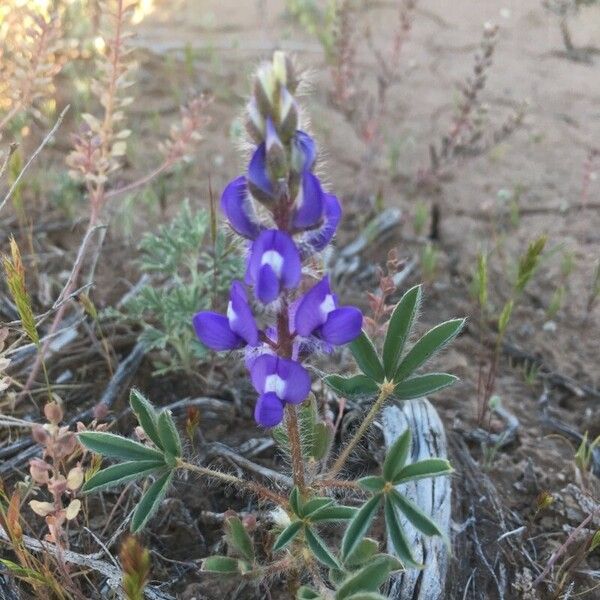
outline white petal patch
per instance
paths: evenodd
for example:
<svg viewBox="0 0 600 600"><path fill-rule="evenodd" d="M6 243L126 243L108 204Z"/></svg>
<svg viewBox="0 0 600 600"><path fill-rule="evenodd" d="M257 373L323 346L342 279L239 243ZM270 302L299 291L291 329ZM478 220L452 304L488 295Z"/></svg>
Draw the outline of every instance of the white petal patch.
<svg viewBox="0 0 600 600"><path fill-rule="evenodd" d="M325 321L331 312L336 309L335 301L332 295L328 294L323 301L319 306L319 311L322 319Z"/></svg>
<svg viewBox="0 0 600 600"><path fill-rule="evenodd" d="M269 250L263 254L261 261L261 266L268 264L272 269L278 278L280 278L282 272L283 264L283 258L281 254L274 250Z"/></svg>
<svg viewBox="0 0 600 600"><path fill-rule="evenodd" d="M232 305L232 304L231 300L228 304L227 311L227 315L230 327L232 327L238 319L238 315L235 312Z"/></svg>
<svg viewBox="0 0 600 600"><path fill-rule="evenodd" d="M264 393L274 392L280 399L284 397L285 392L287 384L285 380L281 378L278 374L272 374L267 376L265 380L265 388Z"/></svg>

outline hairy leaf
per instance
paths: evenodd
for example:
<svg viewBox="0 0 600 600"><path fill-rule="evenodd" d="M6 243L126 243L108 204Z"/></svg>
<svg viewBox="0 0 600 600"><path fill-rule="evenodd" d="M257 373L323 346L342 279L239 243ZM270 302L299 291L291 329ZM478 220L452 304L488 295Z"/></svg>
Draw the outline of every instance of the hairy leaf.
<svg viewBox="0 0 600 600"><path fill-rule="evenodd" d="M158 432L165 451L176 457L180 457L182 453L182 449L181 440L170 412L164 409L158 416Z"/></svg>
<svg viewBox="0 0 600 600"><path fill-rule="evenodd" d="M423 566L416 562L412 555L411 549L404 532L399 522L395 512L393 503L388 494L385 500L384 507L386 527L388 535L391 540L397 555L404 565L408 568L419 568Z"/></svg>
<svg viewBox="0 0 600 600"><path fill-rule="evenodd" d="M411 480L415 480L451 474L455 471L446 459L433 458L431 459L425 459L415 463L403 467L396 476L394 482L395 484Z"/></svg>
<svg viewBox="0 0 600 600"><path fill-rule="evenodd" d="M456 376L444 373L433 373L425 375L415 376L404 380L397 384L394 389L394 397L399 400L406 400L423 397L434 393L452 385L459 379Z"/></svg>
<svg viewBox="0 0 600 600"><path fill-rule="evenodd" d="M410 429L408 427L397 439L388 451L383 464L383 476L386 481L393 481L397 475L405 465L411 448L412 437Z"/></svg>
<svg viewBox="0 0 600 600"><path fill-rule="evenodd" d="M135 460L146 460L163 461L163 454L140 443L118 435L104 432L96 432L88 431L79 433L78 437L81 442L87 449L107 457Z"/></svg>
<svg viewBox="0 0 600 600"><path fill-rule="evenodd" d="M439 528L435 522L427 515L414 503L400 494L394 489L388 496L389 500L403 513L416 529L428 536L443 536L443 532Z"/></svg>
<svg viewBox="0 0 600 600"><path fill-rule="evenodd" d="M157 422L157 414L152 405L139 390L132 388L130 394L130 405L137 418L140 425L150 440L159 448L164 450L158 431Z"/></svg>
<svg viewBox="0 0 600 600"><path fill-rule="evenodd" d="M323 522L347 520L352 518L357 513L357 509L353 507L343 506L326 506L309 515L312 522Z"/></svg>
<svg viewBox="0 0 600 600"><path fill-rule="evenodd" d="M346 579L339 588L335 596L335 600L345 600L360 592L376 592L387 579L391 570L391 564L387 557L381 556L376 558Z"/></svg>
<svg viewBox="0 0 600 600"><path fill-rule="evenodd" d="M238 564L237 559L225 556L217 556L206 557L202 562L202 571L230 575L239 573Z"/></svg>
<svg viewBox="0 0 600 600"><path fill-rule="evenodd" d="M376 495L364 504L358 511L350 522L343 537L341 547L341 554L343 561L350 555L365 536L368 531L378 509L381 499L381 495Z"/></svg>
<svg viewBox="0 0 600 600"><path fill-rule="evenodd" d="M286 527L278 537L275 542L273 546L273 551L277 551L282 549L288 544L295 538L302 528L303 524L301 521L295 521Z"/></svg>
<svg viewBox="0 0 600 600"><path fill-rule="evenodd" d="M309 527L305 527L304 530L306 541L309 548L315 557L322 563L331 568L340 568L338 561L328 548L324 541Z"/></svg>
<svg viewBox="0 0 600 600"><path fill-rule="evenodd" d="M422 294L422 289L419 284L410 289L404 294L394 310L390 319L383 348L383 359L386 376L391 379L396 371L402 355L405 345L417 316Z"/></svg>
<svg viewBox="0 0 600 600"><path fill-rule="evenodd" d="M174 474L172 470L158 478L148 489L140 500L134 513L131 524L131 529L132 533L136 533L140 531L158 508L168 489Z"/></svg>
<svg viewBox="0 0 600 600"><path fill-rule="evenodd" d="M246 560L253 562L255 557L254 550L254 546L251 538L243 524L240 518L236 516L233 516L226 519L226 527L228 531L229 541L233 547L237 549Z"/></svg>
<svg viewBox="0 0 600 600"><path fill-rule="evenodd" d="M384 380L384 370L373 343L363 330L360 335L350 345L350 349L359 367L364 374L379 383Z"/></svg>
<svg viewBox="0 0 600 600"><path fill-rule="evenodd" d="M151 461L144 460L140 461L131 461L117 464L106 468L96 473L83 485L82 490L84 492L96 491L135 479L141 478L165 467L164 461Z"/></svg>
<svg viewBox="0 0 600 600"><path fill-rule="evenodd" d="M375 396L379 390L377 383L372 379L365 375L357 375L349 377L344 377L337 375L329 375L324 378L325 383L335 392L339 395L348 398L353 398L357 399Z"/></svg>

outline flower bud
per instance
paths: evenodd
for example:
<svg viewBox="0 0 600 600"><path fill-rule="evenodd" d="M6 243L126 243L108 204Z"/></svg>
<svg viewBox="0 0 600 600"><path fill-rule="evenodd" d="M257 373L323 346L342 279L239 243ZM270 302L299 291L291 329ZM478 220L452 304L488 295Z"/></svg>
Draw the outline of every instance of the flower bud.
<svg viewBox="0 0 600 600"><path fill-rule="evenodd" d="M268 172L272 181L278 181L284 179L287 174L285 150L271 118L269 117L266 124L266 159Z"/></svg>
<svg viewBox="0 0 600 600"><path fill-rule="evenodd" d="M298 81L291 59L282 51L275 51L273 57L273 70L275 78L281 85L289 88L292 93L295 92L298 85Z"/></svg>
<svg viewBox="0 0 600 600"><path fill-rule="evenodd" d="M298 109L297 104L292 96L286 87L282 87L280 93L280 125L279 130L284 141L288 141L292 138L296 131L298 126Z"/></svg>
<svg viewBox="0 0 600 600"><path fill-rule="evenodd" d="M42 502L33 500L28 503L33 512L42 517L45 517L52 513L55 509L54 505L49 502Z"/></svg>
<svg viewBox="0 0 600 600"><path fill-rule="evenodd" d="M73 453L77 445L77 439L74 433L69 431L65 431L60 433L60 434L55 441L54 452L55 458L61 458L66 457Z"/></svg>
<svg viewBox="0 0 600 600"><path fill-rule="evenodd" d="M44 407L44 413L46 418L49 422L53 424L57 424L61 422L63 418L63 412L58 402L52 401L47 403Z"/></svg>
<svg viewBox="0 0 600 600"><path fill-rule="evenodd" d="M264 141L265 135L265 120L259 110L255 99L251 99L247 106L246 112L247 114L246 129L251 138L258 144Z"/></svg>
<svg viewBox="0 0 600 600"><path fill-rule="evenodd" d="M36 442L42 445L46 444L49 438L47 430L42 425L38 424L32 428L32 436L35 441Z"/></svg>
<svg viewBox="0 0 600 600"><path fill-rule="evenodd" d="M265 118L272 114L275 95L276 86L270 65L266 64L260 67L256 76L254 88L254 97L258 110Z"/></svg>
<svg viewBox="0 0 600 600"><path fill-rule="evenodd" d="M35 483L39 485L43 485L47 483L49 478L49 470L51 469L51 465L40 459L36 458L30 461L30 474L32 479Z"/></svg>

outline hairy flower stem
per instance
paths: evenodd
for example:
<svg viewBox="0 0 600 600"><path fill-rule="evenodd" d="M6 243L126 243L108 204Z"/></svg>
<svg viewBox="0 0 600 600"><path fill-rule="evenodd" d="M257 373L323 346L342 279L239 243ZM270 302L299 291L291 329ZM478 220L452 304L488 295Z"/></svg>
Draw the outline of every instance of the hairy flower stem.
<svg viewBox="0 0 600 600"><path fill-rule="evenodd" d="M327 478L333 478L343 469L349 457L365 434L369 428L385 402L389 397L393 391L393 386L390 386L388 382L385 382L381 385L379 395L356 432L337 458L331 469L327 474Z"/></svg>
<svg viewBox="0 0 600 600"><path fill-rule="evenodd" d="M236 476L225 473L183 461L178 459L177 467L206 476L215 478L227 483L249 491L264 499L272 501L280 505L287 505L288 499L257 483L246 481Z"/></svg>
<svg viewBox="0 0 600 600"><path fill-rule="evenodd" d="M285 419L289 443L292 466L292 474L295 485L299 488L301 495L304 495L306 487L305 478L304 464L297 410L296 406L288 403L285 408L286 418ZM284 296L281 308L277 316L278 343L279 347L279 355L285 358L291 358L293 349L293 334L290 333L289 318L289 311L287 297Z"/></svg>

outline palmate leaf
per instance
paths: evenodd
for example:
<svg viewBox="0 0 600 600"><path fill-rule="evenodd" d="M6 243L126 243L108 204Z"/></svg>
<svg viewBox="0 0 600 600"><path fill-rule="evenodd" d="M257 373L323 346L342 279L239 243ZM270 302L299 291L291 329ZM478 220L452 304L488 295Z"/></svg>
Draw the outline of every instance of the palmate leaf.
<svg viewBox="0 0 600 600"><path fill-rule="evenodd" d="M443 536L443 532L439 528L435 522L427 515L414 503L400 494L394 489L386 498L390 502L403 513L413 526L427 536ZM387 519L387 511L386 516Z"/></svg>
<svg viewBox="0 0 600 600"><path fill-rule="evenodd" d="M366 476L356 481L358 482L356 483L363 489L368 492L377 493L382 491L385 484L386 483L383 477L379 476Z"/></svg>
<svg viewBox="0 0 600 600"><path fill-rule="evenodd" d="M117 464L106 468L96 473L83 485L82 490L84 492L96 491L122 483L149 475L154 472L166 467L164 461L149 461L145 460L139 461L136 460Z"/></svg>
<svg viewBox="0 0 600 600"><path fill-rule="evenodd" d="M416 319L421 301L422 293L422 289L419 284L410 289L404 294L394 310L390 319L383 348L383 361L386 376L391 379L396 371L406 343Z"/></svg>
<svg viewBox="0 0 600 600"><path fill-rule="evenodd" d="M301 509L301 517L308 517L320 509L331 505L334 501L333 499L325 497L317 497L310 500L303 505Z"/></svg>
<svg viewBox="0 0 600 600"><path fill-rule="evenodd" d="M377 382L381 383L384 379L384 370L373 343L363 330L360 335L349 345L351 351L359 367L363 374Z"/></svg>
<svg viewBox="0 0 600 600"><path fill-rule="evenodd" d="M348 526L343 537L341 547L341 554L342 560L345 560L354 550L365 536L370 527L381 502L381 495L376 495L366 502L353 517Z"/></svg>
<svg viewBox="0 0 600 600"><path fill-rule="evenodd" d="M396 515L392 501L388 495L385 500L384 508L386 527L389 537L392 542L395 551L398 557L406 567L421 568L421 564L417 563L413 557L408 541Z"/></svg>
<svg viewBox="0 0 600 600"><path fill-rule="evenodd" d="M170 471L159 477L148 489L142 497L133 515L131 526L132 533L136 533L140 531L158 508L168 489L172 480L174 473Z"/></svg>
<svg viewBox="0 0 600 600"><path fill-rule="evenodd" d="M139 390L133 388L130 393L130 405L140 425L150 440L159 448L165 450L159 436L157 424L158 417L156 412L151 404Z"/></svg>
<svg viewBox="0 0 600 600"><path fill-rule="evenodd" d="M335 392L341 396L352 399L357 399L374 396L378 393L379 387L375 381L366 375L357 375L349 377L344 377L337 375L329 375L324 378L325 383Z"/></svg>
<svg viewBox="0 0 600 600"><path fill-rule="evenodd" d="M227 530L229 543L248 561L253 562L255 557L253 541L248 533L241 520L238 516L233 516L226 519L225 524Z"/></svg>
<svg viewBox="0 0 600 600"><path fill-rule="evenodd" d="M420 398L434 393L452 385L459 379L456 376L444 373L432 373L424 375L411 377L402 381L395 386L393 396L399 400L406 400Z"/></svg>
<svg viewBox="0 0 600 600"><path fill-rule="evenodd" d="M353 518L357 511L357 509L353 507L334 505L336 506L326 506L316 511L310 515L310 522L331 522L347 520Z"/></svg>
<svg viewBox="0 0 600 600"><path fill-rule="evenodd" d="M344 567L357 567L363 565L377 554L379 547L377 541L371 538L364 538L356 547L352 553L348 556L344 562Z"/></svg>
<svg viewBox="0 0 600 600"><path fill-rule="evenodd" d="M335 595L335 600L344 600L355 597L355 595L366 592L376 592L388 578L391 570L398 567L394 561L386 556L379 556L346 579L338 589Z"/></svg>
<svg viewBox="0 0 600 600"><path fill-rule="evenodd" d="M138 442L111 433L86 431L79 433L78 437L80 441L87 449L107 457L118 458L129 460L146 460L163 461L163 454Z"/></svg>
<svg viewBox="0 0 600 600"><path fill-rule="evenodd" d="M273 546L273 551L277 551L282 549L290 543L298 534L302 528L303 524L302 521L295 521L286 527L278 537L275 542Z"/></svg>
<svg viewBox="0 0 600 600"><path fill-rule="evenodd" d="M202 563L202 572L208 572L217 573L225 575L239 574L238 560L234 558L226 556L215 555L204 559Z"/></svg>
<svg viewBox="0 0 600 600"><path fill-rule="evenodd" d="M436 353L453 340L458 334L465 323L465 319L453 319L440 324L430 330L419 339L404 357L394 375L394 381L398 383L410 375Z"/></svg>
<svg viewBox="0 0 600 600"><path fill-rule="evenodd" d="M315 557L322 563L331 568L340 568L340 565L323 540L309 527L305 527L304 532L306 541L309 548Z"/></svg>
<svg viewBox="0 0 600 600"><path fill-rule="evenodd" d="M383 476L386 481L393 481L404 466L408 457L411 447L412 437L410 429L407 428L397 439L388 451L383 464Z"/></svg>
<svg viewBox="0 0 600 600"><path fill-rule="evenodd" d="M394 484L403 483L409 481L413 481L426 478L452 474L454 470L448 461L444 459L434 458L422 460L418 462L403 467L396 475L393 482Z"/></svg>
<svg viewBox="0 0 600 600"><path fill-rule="evenodd" d="M158 432L162 446L166 452L175 457L180 457L182 453L182 447L180 437L172 417L169 411L163 410L158 417Z"/></svg>

